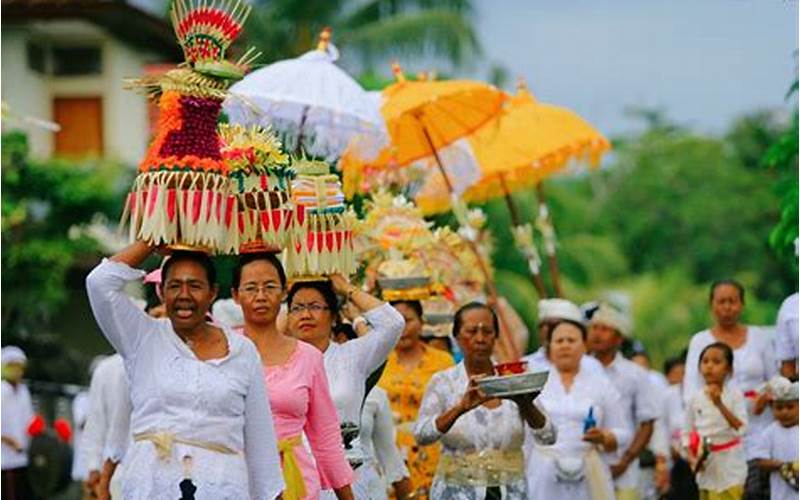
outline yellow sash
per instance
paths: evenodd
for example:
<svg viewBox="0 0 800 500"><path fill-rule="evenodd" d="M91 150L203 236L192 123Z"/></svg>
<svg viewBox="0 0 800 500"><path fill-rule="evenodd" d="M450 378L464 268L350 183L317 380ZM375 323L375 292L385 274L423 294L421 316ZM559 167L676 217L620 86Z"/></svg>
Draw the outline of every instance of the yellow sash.
<svg viewBox="0 0 800 500"><path fill-rule="evenodd" d="M222 444L180 437L168 432L145 432L134 435L134 440L138 442L143 441L151 441L155 446L159 460L166 461L171 457L174 444L177 443L204 449L215 452L224 454L233 455L238 454L238 452Z"/></svg>
<svg viewBox="0 0 800 500"><path fill-rule="evenodd" d="M278 450L281 455L283 460L282 469L285 486L282 498L285 500L302 500L306 495L306 489L305 482L294 451L294 447L302 445L302 439L300 434L286 438L278 440Z"/></svg>

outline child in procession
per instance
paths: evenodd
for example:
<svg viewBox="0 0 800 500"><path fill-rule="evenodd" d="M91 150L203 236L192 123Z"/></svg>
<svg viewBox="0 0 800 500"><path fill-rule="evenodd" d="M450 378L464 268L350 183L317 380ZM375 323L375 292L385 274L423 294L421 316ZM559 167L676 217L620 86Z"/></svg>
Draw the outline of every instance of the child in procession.
<svg viewBox="0 0 800 500"><path fill-rule="evenodd" d="M775 421L764 430L757 444L758 467L770 473L770 500L793 500L798 498L798 429L798 382L791 383L787 378L776 376L769 382L769 389L773 399L771 405Z"/></svg>
<svg viewBox="0 0 800 500"><path fill-rule="evenodd" d="M689 462L696 476L701 500L739 499L743 497L745 480L747 476L747 467L742 440L747 423L746 403L743 394L732 384L728 383L733 373L733 351L724 343L716 342L707 346L701 353L698 368L705 382L704 386L693 394L686 409L683 443L689 454Z"/></svg>

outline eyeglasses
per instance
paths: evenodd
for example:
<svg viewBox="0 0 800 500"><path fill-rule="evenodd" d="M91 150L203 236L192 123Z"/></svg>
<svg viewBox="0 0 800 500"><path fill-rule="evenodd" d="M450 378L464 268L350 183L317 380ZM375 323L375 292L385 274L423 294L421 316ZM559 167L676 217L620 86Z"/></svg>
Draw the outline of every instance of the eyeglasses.
<svg viewBox="0 0 800 500"><path fill-rule="evenodd" d="M267 283L260 285L253 283L249 283L244 286L239 288L239 293L252 298L262 291L267 295L274 296L279 295L283 291L283 287L281 285L274 283Z"/></svg>
<svg viewBox="0 0 800 500"><path fill-rule="evenodd" d="M311 303L309 304L298 304L291 306L288 310L290 314L301 314L304 310L316 315L324 311L329 310L329 307L318 303Z"/></svg>

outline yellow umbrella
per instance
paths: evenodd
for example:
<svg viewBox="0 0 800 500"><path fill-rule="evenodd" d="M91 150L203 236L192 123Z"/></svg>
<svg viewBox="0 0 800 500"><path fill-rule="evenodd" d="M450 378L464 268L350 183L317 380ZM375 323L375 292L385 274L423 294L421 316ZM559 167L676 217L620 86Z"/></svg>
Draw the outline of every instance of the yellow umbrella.
<svg viewBox="0 0 800 500"><path fill-rule="evenodd" d="M575 160L587 160L592 167L598 165L602 155L610 149L610 143L595 128L573 112L561 107L539 103L522 84L517 95L508 100L501 113L469 136L469 145L482 173L480 179L462 194L464 201L481 202L504 195L511 211L515 241L527 257L537 290L544 297L545 291L539 273L538 253L532 243L532 228L522 223L510 195L511 191L536 185L540 188L540 214L538 225L545 236L545 245L551 264L556 292L560 294L555 256L555 237L542 197L540 181ZM415 175L424 175L423 179L413 180L421 185L413 198L425 214L447 211L453 203L449 183L439 172L420 168ZM346 183L349 194L357 191L364 179L374 177L376 173L396 169L400 164L390 150L385 150L374 162L360 163L348 157L343 162Z"/></svg>
<svg viewBox="0 0 800 500"><path fill-rule="evenodd" d="M399 66L396 62L392 68L397 81L382 91L381 112L385 120L391 145L372 164L391 165L401 168L422 160L432 159L439 171L448 193L454 195L453 181L449 178L440 154L441 150L466 137L497 116L509 96L495 87L481 82L464 80L442 81L430 81L426 79L415 81L406 80ZM488 267L474 241L467 240L486 279L486 284L490 297L496 297L496 291ZM351 151L347 151L339 164L345 172L356 170L362 172L366 165ZM345 192L353 192L353 177L345 173Z"/></svg>
<svg viewBox="0 0 800 500"><path fill-rule="evenodd" d="M518 190L538 184L545 178L576 160L586 160L593 167L598 165L603 154L611 148L608 140L585 120L568 109L538 102L525 87L521 87L516 95L511 98L499 117L486 124L469 137L469 142L481 171L481 179L465 191L463 198L470 202L484 202L495 197L506 196L510 190ZM442 181L432 174L415 198L425 214L445 211L450 208L450 196L437 184Z"/></svg>
<svg viewBox="0 0 800 500"><path fill-rule="evenodd" d="M381 109L391 141L390 152L397 164L403 166L432 156L436 158L439 150L472 133L499 114L507 97L505 93L490 85L480 82L464 80L440 81L407 81L395 62L392 69L398 81L384 89Z"/></svg>
<svg viewBox="0 0 800 500"><path fill-rule="evenodd" d="M566 167L570 162L584 160L592 167L599 165L602 155L610 149L610 143L601 133L574 112L564 108L538 102L521 81L517 95L511 99L501 115L471 135L469 141L482 173L481 179L462 194L466 201L481 202L500 196L505 198L511 215L515 242L526 257L537 288L542 293L544 286L538 273L540 264L537 250L532 241L533 228L521 220L511 197L511 191L536 185L540 200L537 226L543 235L556 295L562 295L555 252L555 234L543 196L541 181L553 173ZM434 174L430 174L428 180L414 197L424 213L447 210L451 198L441 186L442 180Z"/></svg>

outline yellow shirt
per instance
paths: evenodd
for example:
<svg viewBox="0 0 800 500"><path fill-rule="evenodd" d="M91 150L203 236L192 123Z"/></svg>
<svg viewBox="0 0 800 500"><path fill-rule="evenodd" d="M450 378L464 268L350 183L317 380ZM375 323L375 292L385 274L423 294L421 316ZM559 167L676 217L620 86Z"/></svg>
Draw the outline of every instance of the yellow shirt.
<svg viewBox="0 0 800 500"><path fill-rule="evenodd" d="M434 373L454 365L453 358L447 353L437 349L424 346L424 353L418 365L410 370L400 365L395 351L390 353L382 376L378 383L387 393L397 429L397 444L407 464L413 489L421 494L420 498L426 498L438 465L440 445L418 446L413 437L413 428L416 422L418 411L427 385Z"/></svg>

